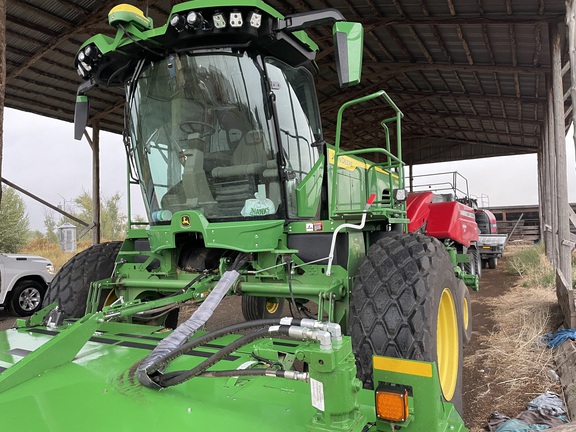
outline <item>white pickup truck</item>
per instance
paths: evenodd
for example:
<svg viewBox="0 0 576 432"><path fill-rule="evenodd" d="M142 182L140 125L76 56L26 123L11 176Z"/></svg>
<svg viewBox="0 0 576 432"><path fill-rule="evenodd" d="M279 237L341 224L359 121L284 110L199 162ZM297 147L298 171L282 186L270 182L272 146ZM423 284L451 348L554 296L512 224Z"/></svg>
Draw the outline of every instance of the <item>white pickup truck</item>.
<svg viewBox="0 0 576 432"><path fill-rule="evenodd" d="M487 267L491 269L495 269L499 258L503 256L504 251L507 241L507 234L497 234L497 222L493 213L485 209L475 209L475 217L479 230L479 238L477 242L477 246L482 262L482 267Z"/></svg>
<svg viewBox="0 0 576 432"><path fill-rule="evenodd" d="M42 304L43 298L49 283L51 282L54 276L54 267L51 261L45 258L38 256L19 254L0 254L0 305L7 309L11 314L19 316L28 316L40 309Z"/></svg>

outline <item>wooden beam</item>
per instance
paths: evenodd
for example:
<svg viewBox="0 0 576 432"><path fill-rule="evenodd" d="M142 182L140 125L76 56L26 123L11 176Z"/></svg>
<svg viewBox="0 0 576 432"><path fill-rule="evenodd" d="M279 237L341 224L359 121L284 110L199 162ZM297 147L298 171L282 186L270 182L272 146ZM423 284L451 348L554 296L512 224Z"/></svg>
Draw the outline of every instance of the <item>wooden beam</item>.
<svg viewBox="0 0 576 432"><path fill-rule="evenodd" d="M0 0L0 179L2 175L3 147L3 135L4 113L6 78L6 0ZM2 194L2 189L0 186L0 204L1 206Z"/></svg>
<svg viewBox="0 0 576 432"><path fill-rule="evenodd" d="M99 20L104 18L104 14L114 5L118 2L114 0L108 0L103 3L94 11L79 22L74 24L68 31L55 35L46 45L42 47L32 56L18 67L10 72L8 79L14 78L19 75L45 56L45 55L53 50L61 43L69 38L73 35L85 32L87 27Z"/></svg>
<svg viewBox="0 0 576 432"><path fill-rule="evenodd" d="M565 322L570 325L575 324L569 320L574 315L575 307L573 302L566 302L565 293L573 293L572 284L567 282L572 280L571 254L572 250L570 239L567 178L566 165L566 153L563 90L562 75L561 71L562 67L562 42L558 25L550 25L549 31L552 59L552 78L554 121L555 140L553 144L556 151L555 164L556 192L555 196L557 203L557 223L558 261L556 267L557 278L556 283L557 294L564 317ZM569 26L575 24L569 22Z"/></svg>
<svg viewBox="0 0 576 432"><path fill-rule="evenodd" d="M550 226L550 246L548 249L548 257L555 268L558 262L557 215L557 201L554 197L556 186L556 178L554 174L555 166L555 148L554 144L555 136L553 98L551 82L551 77L547 77L547 96L548 102L546 111L547 113L547 135L544 147L546 164L546 195L549 201L549 218L546 223Z"/></svg>
<svg viewBox="0 0 576 432"><path fill-rule="evenodd" d="M100 193L100 126L98 121L94 121L92 128L92 139L85 133L86 138L87 138L92 150L92 175L93 173L92 184L93 188L92 193L92 222L94 226L92 233L92 244L95 245L101 243L101 228L100 205L101 198Z"/></svg>
<svg viewBox="0 0 576 432"><path fill-rule="evenodd" d="M511 24L529 24L562 22L564 19L564 14L558 14L554 15L534 15L512 16L507 16L503 18L499 15L495 17L484 16L470 17L465 17L455 16L444 18L432 18L428 17L418 18L397 17L391 18L382 18L374 17L361 19L362 24L374 28L385 26L408 25L433 25L437 26L448 25L500 25L507 26Z"/></svg>
<svg viewBox="0 0 576 432"><path fill-rule="evenodd" d="M450 113L434 112L430 112L423 110L409 110L405 116L404 124L405 123L409 122L412 114L423 115L429 117L430 121L452 119L466 119L490 122L501 122L510 124L527 125L535 125L540 127L543 125L543 121L525 120L519 121L515 119L508 119L494 116L474 115L457 115Z"/></svg>
<svg viewBox="0 0 576 432"><path fill-rule="evenodd" d="M459 101L470 101L475 102L479 101L496 103L505 102L515 102L519 99L513 95L503 95L499 96L493 95L482 95L467 93L443 92L437 92L433 93L403 89L404 90L390 88L382 83L378 83L359 89L344 96L338 97L333 96L320 101L324 113L331 109L337 110L344 101L347 101L355 97L360 97L364 95L377 90L384 89L402 110L402 99L394 97L394 95L400 95L414 97L430 97L434 99L441 100L444 98L453 98ZM523 97L519 100L524 104L531 104L542 105L546 102L545 98L539 97Z"/></svg>
<svg viewBox="0 0 576 432"><path fill-rule="evenodd" d="M3 183L24 194L37 201L47 207L82 225L86 227L89 225L82 220L50 203L35 195L23 188L1 177L0 178L0 183Z"/></svg>
<svg viewBox="0 0 576 432"><path fill-rule="evenodd" d="M387 78L391 75L396 75L400 73L405 73L417 71L465 72L496 73L512 74L515 73L531 75L537 74L542 75L550 72L550 67L545 65L533 65L529 64L523 65L502 65L480 64L476 63L472 64L431 63L423 63L425 62L407 64L397 63L371 62L364 62L363 67L365 72L369 68L377 69L381 77ZM370 77L375 73L367 72L363 74L363 79Z"/></svg>
<svg viewBox="0 0 576 432"><path fill-rule="evenodd" d="M566 165L566 152L565 133L563 87L562 76L561 72L562 66L561 60L562 54L562 43L558 25L551 25L550 38L551 44L553 73L552 78L555 139L554 141L556 149L556 167L555 171L556 179L556 195L558 202L558 230L559 252L559 268L562 274L567 280L571 280L571 248L564 245L564 241L569 240L568 208L568 195Z"/></svg>
<svg viewBox="0 0 576 432"><path fill-rule="evenodd" d="M568 47L570 71L570 80L571 84L570 88L571 106L573 108L576 103L576 29L576 1L567 2L567 7L566 16L568 32ZM576 110L572 109L572 125L576 125ZM576 128L573 127L573 145L576 146Z"/></svg>
<svg viewBox="0 0 576 432"><path fill-rule="evenodd" d="M403 138L404 142L424 140L430 142L434 141L435 145L442 145L443 142L451 142L456 143L459 145L465 145L485 147L492 147L510 149L514 151L514 153L529 154L537 152L536 146L530 146L515 144L510 144L503 142L490 141L485 139L472 141L458 138L447 138L442 135L416 134L403 134ZM406 148L410 147L411 149L418 150L414 143L404 147ZM406 154L410 151L406 150Z"/></svg>

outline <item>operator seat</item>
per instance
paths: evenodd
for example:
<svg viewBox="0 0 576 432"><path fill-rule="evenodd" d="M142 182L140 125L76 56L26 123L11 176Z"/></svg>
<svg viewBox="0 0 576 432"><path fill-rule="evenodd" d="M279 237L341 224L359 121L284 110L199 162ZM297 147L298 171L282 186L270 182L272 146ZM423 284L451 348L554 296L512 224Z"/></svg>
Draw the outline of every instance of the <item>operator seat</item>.
<svg viewBox="0 0 576 432"><path fill-rule="evenodd" d="M182 178L183 186L186 197L186 204L188 208L208 207L214 204L214 199L211 193L204 168L204 148L206 144L202 139L197 138L190 140L195 143L183 151L186 158Z"/></svg>
<svg viewBox="0 0 576 432"><path fill-rule="evenodd" d="M260 174L264 169L269 159L267 155L262 131L258 130L252 130L247 132L238 144L232 155L231 162L231 166L214 168L211 175L215 178L220 178L235 177L239 176Z"/></svg>
<svg viewBox="0 0 576 432"><path fill-rule="evenodd" d="M266 182L264 174L272 161L266 150L266 144L263 132L259 130L250 130L243 137L234 151L231 158L231 166L219 167L213 169L211 173L214 180L215 198L219 205L220 211L232 216L239 216L246 200L254 198L254 194L258 191L258 185Z"/></svg>

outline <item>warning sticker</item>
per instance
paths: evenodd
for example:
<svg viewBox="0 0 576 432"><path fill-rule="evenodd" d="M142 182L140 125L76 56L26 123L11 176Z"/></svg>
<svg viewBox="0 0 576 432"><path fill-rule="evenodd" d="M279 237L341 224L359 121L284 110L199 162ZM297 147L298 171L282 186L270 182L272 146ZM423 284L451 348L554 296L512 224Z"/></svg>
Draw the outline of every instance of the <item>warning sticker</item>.
<svg viewBox="0 0 576 432"><path fill-rule="evenodd" d="M306 231L309 232L314 232L323 231L323 222L316 222L312 223L307 223L306 226Z"/></svg>
<svg viewBox="0 0 576 432"><path fill-rule="evenodd" d="M314 407L321 411L325 411L324 392L323 387L323 383L312 378L310 378L311 398L313 408Z"/></svg>

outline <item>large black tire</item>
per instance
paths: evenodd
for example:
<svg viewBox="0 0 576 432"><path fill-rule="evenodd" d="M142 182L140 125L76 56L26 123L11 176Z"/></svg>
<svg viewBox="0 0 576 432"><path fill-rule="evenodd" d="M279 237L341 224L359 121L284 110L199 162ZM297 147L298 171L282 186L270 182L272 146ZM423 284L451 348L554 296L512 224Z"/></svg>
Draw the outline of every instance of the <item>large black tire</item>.
<svg viewBox="0 0 576 432"><path fill-rule="evenodd" d="M488 258L488 267L491 269L496 269L497 265L497 258L495 257L492 257Z"/></svg>
<svg viewBox="0 0 576 432"><path fill-rule="evenodd" d="M248 296L244 295L241 301L241 307L242 313L246 321L274 318L278 318L282 317L283 308L284 308L285 299L273 297L269 298L263 297Z"/></svg>
<svg viewBox="0 0 576 432"><path fill-rule="evenodd" d="M469 248L468 251L469 263L464 263L462 266L463 270L469 274L476 275L480 278L482 271L482 261L479 253L476 248Z"/></svg>
<svg viewBox="0 0 576 432"><path fill-rule="evenodd" d="M7 304L8 311L13 315L20 316L27 316L31 315L41 308L43 297L46 291L46 286L38 281L30 280L23 280L16 283L9 295L10 295L9 301Z"/></svg>
<svg viewBox="0 0 576 432"><path fill-rule="evenodd" d="M61 309L66 317L79 318L85 314L87 298L91 282L110 277L114 269L115 261L121 246L122 242L109 242L92 246L74 256L62 267L50 284L44 300L45 306L57 301ZM106 299L101 298L101 304Z"/></svg>
<svg viewBox="0 0 576 432"><path fill-rule="evenodd" d="M373 388L372 375L372 358L374 354L401 358L437 362L440 382L445 400L451 402L462 414L462 349L461 310L458 298L458 285L450 259L443 245L436 239L421 235L406 234L383 238L371 246L361 265L351 294L349 331L356 359L359 377L367 388Z"/></svg>
<svg viewBox="0 0 576 432"><path fill-rule="evenodd" d="M459 279L458 284L459 285L458 300L461 305L461 309L462 313L461 315L462 339L464 348L470 341L472 337L472 318L471 299L469 289L463 281Z"/></svg>
<svg viewBox="0 0 576 432"><path fill-rule="evenodd" d="M473 257L474 264L478 278L481 278L482 274L482 262L479 251L478 250L474 248L471 252Z"/></svg>

